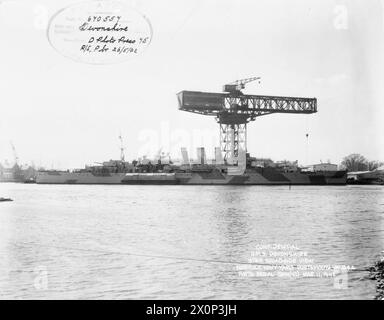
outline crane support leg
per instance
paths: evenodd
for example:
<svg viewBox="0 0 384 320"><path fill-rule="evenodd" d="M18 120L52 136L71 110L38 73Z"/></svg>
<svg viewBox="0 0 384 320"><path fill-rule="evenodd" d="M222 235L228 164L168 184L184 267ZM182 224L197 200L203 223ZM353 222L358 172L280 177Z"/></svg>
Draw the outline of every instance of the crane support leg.
<svg viewBox="0 0 384 320"><path fill-rule="evenodd" d="M220 146L221 150L224 154L224 161L228 164L236 164L240 148L241 149L246 151L246 124L224 124L220 123Z"/></svg>

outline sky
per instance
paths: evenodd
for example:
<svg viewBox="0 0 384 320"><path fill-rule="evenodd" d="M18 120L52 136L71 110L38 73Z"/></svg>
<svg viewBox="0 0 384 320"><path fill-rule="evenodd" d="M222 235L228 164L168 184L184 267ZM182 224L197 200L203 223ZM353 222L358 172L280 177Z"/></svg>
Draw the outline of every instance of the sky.
<svg viewBox="0 0 384 320"><path fill-rule="evenodd" d="M179 111L176 96L182 90L220 92L224 84L247 77L261 76L261 83L250 83L243 92L252 94L314 97L318 98L318 112L311 115L277 114L261 117L248 125L248 150L253 156L271 158L275 160L297 160L302 164L325 162L339 163L348 154L359 153L371 160L384 160L383 94L380 90L383 86L384 1L287 0L214 0L181 1L177 0L126 0L125 2L146 16L153 28L153 38L146 50L137 57L115 64L96 65L77 62L62 55L51 46L47 38L48 21L57 11L80 1L52 0L2 0L0 4L0 87L0 162L14 160L10 142L14 144L21 163L31 163L48 168L75 168L96 162L119 158L119 134L123 135L126 159L130 160L145 155L152 157L161 148L175 158L180 158L180 147L187 147L191 157L196 157L196 147L205 146L208 158L213 156L213 148L219 144L219 128L214 118Z"/></svg>

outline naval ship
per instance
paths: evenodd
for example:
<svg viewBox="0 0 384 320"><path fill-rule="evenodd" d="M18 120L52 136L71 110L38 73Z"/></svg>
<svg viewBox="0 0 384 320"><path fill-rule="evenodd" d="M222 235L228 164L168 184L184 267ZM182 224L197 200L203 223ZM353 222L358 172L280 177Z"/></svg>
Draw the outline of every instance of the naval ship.
<svg viewBox="0 0 384 320"><path fill-rule="evenodd" d="M186 149L182 147L182 162L176 164L171 161L165 161L161 159L153 160L144 159L139 161L126 162L122 159L106 161L101 164L71 171L46 170L37 172L36 179L36 184L105 184L150 185L342 185L346 184L347 174L342 170L333 170L335 165L324 164L319 168L315 166L303 168L298 166L297 161L293 162L286 161L274 162L269 159L260 159L254 158L244 151L240 151L236 163L232 164L225 163L221 157L220 147L215 150L216 158L209 163L206 161L204 148L198 148L198 161L189 161Z"/></svg>
<svg viewBox="0 0 384 320"><path fill-rule="evenodd" d="M122 146L120 160L111 160L96 166L90 166L83 169L71 171L38 171L36 178L36 183L79 184L128 184L135 185L139 184L212 185L339 185L346 184L347 175L345 171L338 171L336 165L328 164L315 165L309 168L300 168L296 162L274 162L268 159L259 159L251 157L246 151L247 124L253 121L258 117L276 113L293 114L309 114L317 112L317 98L312 98L254 95L249 95L242 92L246 84L260 79L260 76L244 79L225 85L221 93L190 91L183 91L177 94L177 98L180 110L207 116L214 116L220 127L220 147L215 148L215 158L210 162L206 161L204 148L198 148L197 161L190 161L186 149L182 148L182 162L177 164L159 159L151 161L147 159L130 163L125 161Z"/></svg>

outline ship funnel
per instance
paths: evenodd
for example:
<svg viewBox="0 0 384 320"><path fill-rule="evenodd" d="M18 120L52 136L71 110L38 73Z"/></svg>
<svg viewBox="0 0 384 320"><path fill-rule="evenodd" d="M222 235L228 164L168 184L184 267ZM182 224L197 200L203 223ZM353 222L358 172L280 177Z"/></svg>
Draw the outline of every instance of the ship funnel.
<svg viewBox="0 0 384 320"><path fill-rule="evenodd" d="M246 151L242 149L239 149L238 154L237 161L238 159L238 167L242 169L244 171L246 168Z"/></svg>
<svg viewBox="0 0 384 320"><path fill-rule="evenodd" d="M204 147L201 147L197 148L197 160L198 164L206 164L206 158L205 151Z"/></svg>
<svg viewBox="0 0 384 320"><path fill-rule="evenodd" d="M215 147L215 163L219 165L223 165L224 163L223 156L222 158L222 153L220 147Z"/></svg>
<svg viewBox="0 0 384 320"><path fill-rule="evenodd" d="M189 165L190 163L188 156L188 153L186 148L181 148L182 160L182 164L185 165Z"/></svg>

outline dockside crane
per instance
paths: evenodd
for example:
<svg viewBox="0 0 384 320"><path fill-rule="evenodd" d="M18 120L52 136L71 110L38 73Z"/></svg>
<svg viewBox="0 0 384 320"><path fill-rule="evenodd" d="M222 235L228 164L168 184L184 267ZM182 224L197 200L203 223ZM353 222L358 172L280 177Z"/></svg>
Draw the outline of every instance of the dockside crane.
<svg viewBox="0 0 384 320"><path fill-rule="evenodd" d="M246 84L254 81L259 80L259 84L260 82L261 77L250 77L252 78L247 78L235 81L230 83L223 86L223 92L228 92L234 94L242 94L241 90L244 89Z"/></svg>
<svg viewBox="0 0 384 320"><path fill-rule="evenodd" d="M224 159L226 163L231 164L235 163L239 153L239 149L247 151L247 123L253 121L258 117L274 113L309 114L317 112L317 98L253 95L243 94L242 90L244 89L246 84L260 79L260 77L254 77L234 81L222 87L224 92L220 93L191 91L181 91L177 96L180 110L186 111L203 115L214 116L220 127L220 146L221 150L224 154Z"/></svg>

